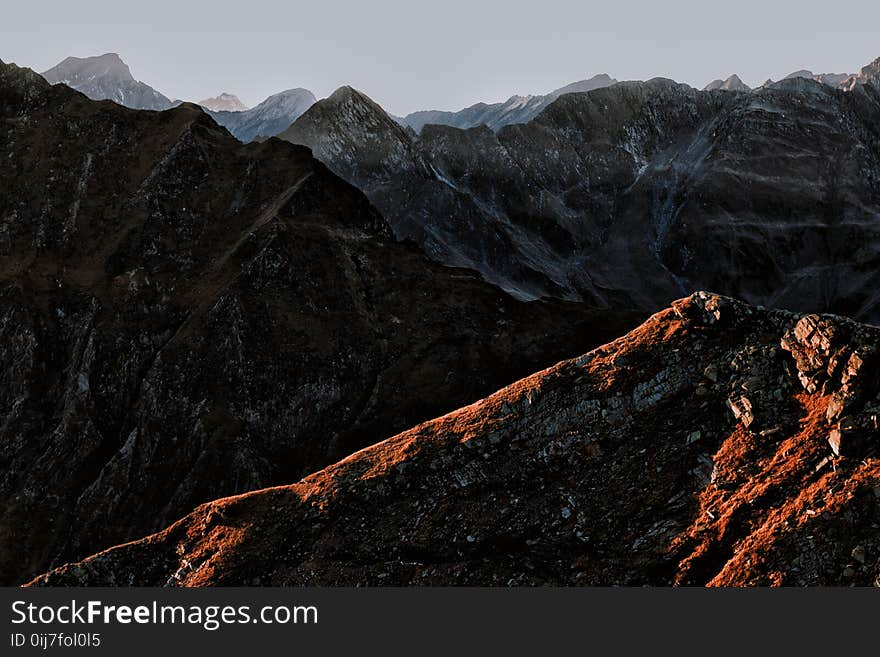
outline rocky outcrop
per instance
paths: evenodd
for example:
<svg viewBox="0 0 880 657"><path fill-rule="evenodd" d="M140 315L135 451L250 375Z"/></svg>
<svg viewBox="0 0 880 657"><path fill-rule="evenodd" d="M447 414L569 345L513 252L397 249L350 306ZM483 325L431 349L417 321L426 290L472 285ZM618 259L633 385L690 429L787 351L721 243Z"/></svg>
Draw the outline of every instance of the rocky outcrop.
<svg viewBox="0 0 880 657"><path fill-rule="evenodd" d="M876 426L880 364L875 357L880 330L834 316L801 316L756 308L716 295L698 293L673 304L624 337L591 352L528 377L468 407L426 423L359 452L294 484L220 500L203 506L161 532L52 571L32 582L38 585L473 585L880 585L880 436Z"/></svg>
<svg viewBox="0 0 880 657"><path fill-rule="evenodd" d="M84 94L94 100L111 100L121 105L135 109L162 110L171 108L175 103L145 83L137 81L132 75L129 68L116 53L108 53L100 56L83 58L69 57L54 67L44 72L43 77L52 84L64 84Z"/></svg>
<svg viewBox="0 0 880 657"><path fill-rule="evenodd" d="M844 88L851 91L860 87L866 86L870 86L875 89L880 88L880 57L861 69L860 73L850 78L843 84Z"/></svg>
<svg viewBox="0 0 880 657"><path fill-rule="evenodd" d="M587 93L562 95L530 122L497 130L425 126L419 136L387 127L393 121L366 98L359 113L348 113L333 98L318 103L281 137L310 147L329 167L365 191L399 236L416 240L433 259L477 270L488 280L522 299L550 296L608 306L634 306L652 311L695 289L714 289L754 303L811 312L834 312L880 322L877 270L880 205L880 96L869 65L848 92L805 78L789 79L749 93L703 92L666 80L619 84ZM390 143L394 143L394 158L385 157Z"/></svg>
<svg viewBox="0 0 880 657"><path fill-rule="evenodd" d="M51 86L33 72L0 62L0 378L0 582L18 583L51 566L156 530L210 499L295 480L372 442L470 402L527 373L606 341L634 323L632 313L606 313L562 303L518 303L469 272L432 264L412 245L395 242L385 222L360 192L331 173L306 150L278 140L244 146L194 104L163 112L138 112L110 103L96 103L63 85Z"/></svg>

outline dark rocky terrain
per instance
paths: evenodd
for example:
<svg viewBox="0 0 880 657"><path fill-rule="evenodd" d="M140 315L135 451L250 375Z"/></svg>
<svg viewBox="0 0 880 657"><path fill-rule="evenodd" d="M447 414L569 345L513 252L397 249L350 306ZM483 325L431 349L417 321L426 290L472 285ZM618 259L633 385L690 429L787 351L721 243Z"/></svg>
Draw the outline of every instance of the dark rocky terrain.
<svg viewBox="0 0 880 657"><path fill-rule="evenodd" d="M116 53L108 53L100 56L82 58L70 57L42 74L44 78L53 84L62 83L79 91L94 100L111 100L121 105L135 109L162 110L171 108L175 103L145 83L135 80L128 67Z"/></svg>
<svg viewBox="0 0 880 657"><path fill-rule="evenodd" d="M0 62L0 370L0 583L22 582L53 566L159 529L210 499L296 480L372 442L470 402L522 376L604 342L636 324L639 316L626 312L596 312L579 305L552 302L520 303L470 272L433 264L412 244L395 242L386 223L360 192L331 173L305 149L278 140L242 145L194 104L162 112L133 111L108 101L95 102L61 84L53 86L31 71Z"/></svg>
<svg viewBox="0 0 880 657"><path fill-rule="evenodd" d="M426 124L445 125L464 129L482 126L497 130L506 125L525 123L537 116L546 107L563 94L585 92L610 86L618 82L606 74L600 74L588 79L570 84L544 95L514 95L504 102L498 103L478 103L458 111L425 110L414 112L396 120L402 125L410 128L418 133Z"/></svg>
<svg viewBox="0 0 880 657"><path fill-rule="evenodd" d="M725 297L701 293L680 300L619 340L522 380L478 402L367 448L294 484L207 503L161 532L37 577L33 584L118 586L293 585L841 585L880 586L880 351L880 330L836 316L801 315L755 308Z"/></svg>
<svg viewBox="0 0 880 657"><path fill-rule="evenodd" d="M585 93L563 94L527 124L491 129L426 125L418 136L402 128L365 96L346 87L312 107L281 137L307 146L334 171L363 190L390 223L397 236L413 239L435 260L480 271L485 278L521 298L551 296L613 307L637 307L652 311L695 289L713 289L754 303L807 311L835 312L880 323L880 87L880 59L838 88L799 76L751 92L721 91L702 92L664 79L615 85Z"/></svg>

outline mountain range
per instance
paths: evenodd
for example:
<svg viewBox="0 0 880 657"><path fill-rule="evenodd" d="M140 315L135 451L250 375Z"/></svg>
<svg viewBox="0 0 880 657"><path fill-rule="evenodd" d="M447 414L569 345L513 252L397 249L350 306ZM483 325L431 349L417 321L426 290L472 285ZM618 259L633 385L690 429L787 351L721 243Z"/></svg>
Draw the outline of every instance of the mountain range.
<svg viewBox="0 0 880 657"><path fill-rule="evenodd" d="M94 100L110 100L132 109L163 110L179 105L182 101L173 101L146 84L135 80L128 67L116 53L110 53L99 56L82 58L70 57L41 75L52 84L62 83L84 94ZM234 95L226 93L200 101L199 105L203 106L219 124L226 128L241 141L248 142L259 136L272 136L284 130L315 102L315 96L308 90L297 88L274 94L250 110Z"/></svg>
<svg viewBox="0 0 880 657"><path fill-rule="evenodd" d="M214 498L293 481L371 443L475 400L519 377L607 341L638 322L641 313L596 311L579 304L517 301L470 272L433 264L412 244L396 242L383 218L359 191L333 174L304 148L278 140L242 145L198 106L185 103L164 112L139 111L89 99L64 85L51 86L33 72L0 62L0 121L4 127L0 176L0 474L0 583L19 583L50 567L156 530Z"/></svg>
<svg viewBox="0 0 880 657"><path fill-rule="evenodd" d="M880 212L880 86L876 81L879 59L840 89L799 76L747 93L700 91L665 79L620 83L586 93L563 94L529 123L492 129L426 125L418 135L404 129L364 94L346 87L314 105L279 138L307 146L335 172L364 191L388 221L399 239L414 239L430 257L449 265L471 268L518 298L558 297L606 307L636 307L650 312L693 290L712 289L761 305L845 314L870 321L880 321L878 216Z"/></svg>
<svg viewBox="0 0 880 657"><path fill-rule="evenodd" d="M108 99L134 109L166 109L181 102L171 100L144 83L136 81L118 54L109 53L101 56L81 58L69 57L42 75L52 84L62 82L96 100ZM505 125L527 123L559 97L569 93L582 93L614 85L619 82L605 73L572 83L543 95L513 95L507 101L496 103L478 103L458 111L420 110L394 120L418 133L426 124L447 125L465 129L484 125L496 131ZM275 136L288 127L315 101L314 95L306 89L294 89L271 95L251 116L236 118L228 116L224 112L246 112L250 110L233 94L225 93L197 102L207 110L217 113L214 118L242 141L250 141L256 138ZM808 78L833 87L845 87L859 76L851 74L815 74L808 70L798 70L782 79ZM724 80L718 79L708 84L704 90L724 90L751 91L736 74ZM762 86L768 86L774 82L769 80Z"/></svg>
<svg viewBox="0 0 880 657"><path fill-rule="evenodd" d="M244 142L248 142L260 137L274 136L286 129L310 107L316 102L315 96L306 89L298 88L281 92L271 96L253 108L239 111L212 111L208 108L208 112L218 124L228 129L233 136Z"/></svg>
<svg viewBox="0 0 880 657"><path fill-rule="evenodd" d="M250 110L213 112L190 102L135 110L122 104L153 101L116 56L60 64L51 76L0 63L0 356L0 583L59 586L356 585L880 585L880 328L880 163L880 59L841 79L801 72L750 91L735 75L704 91L661 78L561 90L527 120L531 99L469 119L476 125L403 125L365 94L346 85L320 101L303 89L283 93Z"/></svg>
<svg viewBox="0 0 880 657"><path fill-rule="evenodd" d="M128 67L116 53L110 53L100 56L83 58L69 57L42 75L52 84L63 83L96 100L108 99L130 108L158 110L167 109L181 102L170 100L154 89L134 79ZM296 88L274 94L250 110L233 94L225 93L197 102L211 113L214 119L242 141L250 141L256 138L275 136L287 128L317 100L309 90ZM466 128L484 124L496 129L506 124L527 122L562 94L587 91L617 83L605 74L573 83L545 95L531 96L512 96L507 102L491 104L480 103L456 112L429 111L415 112L397 120L403 125L418 131L428 122Z"/></svg>
<svg viewBox="0 0 880 657"><path fill-rule="evenodd" d="M514 95L504 102L491 104L479 103L455 112L430 110L411 113L404 117L395 120L419 133L426 124L447 125L464 129L484 125L493 130L497 130L506 125L528 122L560 96L567 93L581 93L613 85L618 82L604 73L588 79L573 83L545 95L526 96Z"/></svg>
<svg viewBox="0 0 880 657"><path fill-rule="evenodd" d="M836 74L831 73L821 74L816 74L811 71L804 69L792 73L784 77L782 80L809 79L831 87L844 89L860 76L846 73ZM752 90L749 86L742 82L738 75L734 74L724 80L718 79L711 82L703 90L708 91L722 90L747 92ZM760 87L768 87L776 83L772 80L767 79Z"/></svg>

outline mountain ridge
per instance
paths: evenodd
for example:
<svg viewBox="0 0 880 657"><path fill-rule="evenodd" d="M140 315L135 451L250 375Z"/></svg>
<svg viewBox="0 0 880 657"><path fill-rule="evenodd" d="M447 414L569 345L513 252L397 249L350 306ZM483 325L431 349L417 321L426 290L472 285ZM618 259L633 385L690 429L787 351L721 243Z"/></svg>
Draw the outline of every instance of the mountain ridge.
<svg viewBox="0 0 880 657"><path fill-rule="evenodd" d="M880 211L880 157L874 125L880 116L875 70L870 64L847 91L797 76L742 95L702 92L666 79L622 83L588 92L562 95L528 123L505 126L497 130L428 125L418 135L388 128L390 117L374 104L364 104L365 125L335 116L334 104L321 101L280 137L309 147L334 171L362 189L388 220L399 238L414 239L436 261L471 268L520 299L552 297L651 310L695 289L715 289L757 304L847 314L868 321L880 321L880 302L872 276L876 231L870 217ZM862 246L854 251L843 246L849 239ZM383 157L393 140L395 158Z"/></svg>
<svg viewBox="0 0 880 657"><path fill-rule="evenodd" d="M418 134L426 124L446 125L466 129L484 125L496 131L505 125L528 122L554 100L565 93L580 93L613 85L618 81L605 74L598 74L591 78L572 83L543 95L531 95L527 96L513 95L506 101L498 103L490 103L480 102L457 111L421 110L395 119L401 124L412 129Z"/></svg>
<svg viewBox="0 0 880 657"><path fill-rule="evenodd" d="M160 532L44 574L30 585L69 586L268 586L559 585L688 586L879 585L880 462L876 431L880 369L876 347L880 331L839 317L794 314L755 308L728 298L701 292L679 300L628 334L585 355L540 371L482 400L365 449L296 483L209 503Z"/></svg>

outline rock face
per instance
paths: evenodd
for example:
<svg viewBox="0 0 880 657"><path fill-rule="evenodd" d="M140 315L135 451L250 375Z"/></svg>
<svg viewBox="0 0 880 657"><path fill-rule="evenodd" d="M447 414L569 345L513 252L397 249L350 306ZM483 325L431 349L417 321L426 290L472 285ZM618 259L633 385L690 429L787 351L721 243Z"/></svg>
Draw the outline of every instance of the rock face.
<svg viewBox="0 0 880 657"><path fill-rule="evenodd" d="M716 295L698 293L678 302L619 340L520 381L479 402L379 443L294 484L208 503L161 532L62 567L33 581L39 585L541 585L880 585L880 436L877 432L880 330L834 316L801 316L756 308Z"/></svg>
<svg viewBox="0 0 880 657"><path fill-rule="evenodd" d="M388 220L398 236L416 240L433 259L478 270L487 280L524 299L546 296L652 310L696 289L713 289L755 303L813 312L828 311L880 322L880 275L874 265L880 258L880 96L876 66L868 66L845 91L802 78L786 80L749 93L701 92L665 79L620 84L586 93L563 95L527 124L462 130L446 126L425 126L419 136L394 128L392 119L360 93L337 94L315 105L280 137L309 146L334 171L362 189Z"/></svg>
<svg viewBox="0 0 880 657"><path fill-rule="evenodd" d="M199 105L208 110L218 112L225 111L238 112L247 111L248 107L235 95L224 92L217 96L199 101Z"/></svg>
<svg viewBox="0 0 880 657"><path fill-rule="evenodd" d="M295 480L373 441L470 402L527 373L595 346L635 324L634 314L597 312L567 303L519 303L469 272L432 264L414 245L395 242L385 222L361 193L330 172L305 149L280 141L242 145L191 103L165 112L138 112L110 103L96 103L63 85L51 86L31 71L0 63L0 352L0 580L6 584L23 581L51 566L156 530L210 499Z"/></svg>
<svg viewBox="0 0 880 657"><path fill-rule="evenodd" d="M866 86L880 88L880 57L870 64L862 68L860 73L848 79L843 85L844 89L851 90Z"/></svg>
<svg viewBox="0 0 880 657"><path fill-rule="evenodd" d="M479 103L455 112L431 110L414 112L397 120L403 125L419 133L426 124L445 125L464 129L485 126L496 131L506 125L525 123L529 121L560 96L569 93L580 93L610 86L618 82L606 74L601 74L588 79L573 83L545 95L513 96L503 103Z"/></svg>
<svg viewBox="0 0 880 657"><path fill-rule="evenodd" d="M100 56L83 58L69 57L56 66L43 73L43 77L52 84L61 83L79 91L94 100L111 100L121 105L135 109L162 110L168 109L174 105L172 101L151 87L134 79L129 68L116 53L108 53Z"/></svg>
<svg viewBox="0 0 880 657"><path fill-rule="evenodd" d="M315 96L309 90L298 88L281 92L272 96L253 108L249 109L229 111L212 111L216 108L209 107L209 113L216 122L226 128L242 142L249 142L259 137L269 137L274 136L285 130L316 102Z"/></svg>

